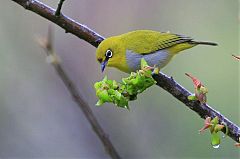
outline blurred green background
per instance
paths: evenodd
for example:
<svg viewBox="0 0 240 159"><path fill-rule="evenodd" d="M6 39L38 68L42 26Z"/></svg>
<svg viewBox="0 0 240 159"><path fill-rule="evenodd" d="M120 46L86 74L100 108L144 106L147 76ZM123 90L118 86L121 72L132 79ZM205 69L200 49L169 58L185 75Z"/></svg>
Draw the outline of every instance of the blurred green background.
<svg viewBox="0 0 240 159"><path fill-rule="evenodd" d="M35 14L24 9L10 0L3 0L0 6L0 158L89 158L97 159L108 158L100 141L94 133L80 110L70 96L64 85L55 72L51 65L47 64L45 53L38 45L35 40L36 35L46 35L48 26L51 23ZM214 47L200 46L187 50L175 57L173 61L166 67L162 71L166 74L173 77L186 88L193 91L192 81L183 74L189 72L203 81L209 90L208 97L208 103L238 125L240 125L239 110L239 62L232 58L230 54L239 54L239 2L235 0L135 0L123 0L119 1L113 0L70 0L65 2L63 9L64 14L90 27L105 37L119 34L138 29L149 29L161 31L168 31L193 37L198 40L203 40L217 42L220 46ZM100 123L111 139L122 158L130 159L181 158L185 159L198 158L226 158L236 159L240 157L239 149L233 146L235 142L226 136L219 149L213 149L210 144L210 132L198 135L198 131L203 125L203 120L195 113L190 110L169 94L157 86L152 87L139 96L137 100L130 103L130 111L123 109L117 108L111 104L106 104L101 107L94 106L97 100L93 86L95 82L100 80L107 74L109 78L118 80L128 75L115 69L108 69L103 75L100 71L100 67L95 58L95 48L87 43L70 34L66 34L63 29L55 26L55 48L67 73L74 82L84 98L92 108ZM51 1L43 0L44 3L56 8L58 1Z"/></svg>

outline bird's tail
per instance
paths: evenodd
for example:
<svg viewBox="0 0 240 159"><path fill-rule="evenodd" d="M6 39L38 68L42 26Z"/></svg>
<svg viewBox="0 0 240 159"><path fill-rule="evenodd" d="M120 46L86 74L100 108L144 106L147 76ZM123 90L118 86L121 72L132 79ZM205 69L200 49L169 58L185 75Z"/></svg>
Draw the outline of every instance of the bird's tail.
<svg viewBox="0 0 240 159"><path fill-rule="evenodd" d="M217 43L210 42L206 42L198 41L189 40L189 41L181 43L178 44L173 46L168 49L170 53L174 55L177 54L183 50L191 48L199 44L203 45L216 46L217 46Z"/></svg>
<svg viewBox="0 0 240 159"><path fill-rule="evenodd" d="M190 41L189 43L193 44L197 44L198 45L199 44L204 45L217 46L218 44L213 42L209 42L195 41Z"/></svg>

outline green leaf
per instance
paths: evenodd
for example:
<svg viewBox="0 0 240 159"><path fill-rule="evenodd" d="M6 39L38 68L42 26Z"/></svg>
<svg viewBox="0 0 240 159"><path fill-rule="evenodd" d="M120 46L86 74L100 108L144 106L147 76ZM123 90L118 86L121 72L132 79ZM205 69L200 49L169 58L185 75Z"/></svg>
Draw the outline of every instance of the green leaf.
<svg viewBox="0 0 240 159"><path fill-rule="evenodd" d="M211 120L211 124L212 123L214 127L218 124L219 120L217 116L215 118Z"/></svg>
<svg viewBox="0 0 240 159"><path fill-rule="evenodd" d="M99 92L98 96L101 101L106 102L111 102L112 100L107 91L108 90L104 90L100 92Z"/></svg>
<svg viewBox="0 0 240 159"><path fill-rule="evenodd" d="M196 98L195 94L190 95L188 96L188 100L192 101L197 100L197 96Z"/></svg>
<svg viewBox="0 0 240 159"><path fill-rule="evenodd" d="M214 128L214 132L216 132L217 134L217 132L222 130L224 127L224 125L218 124L216 124Z"/></svg>
<svg viewBox="0 0 240 159"><path fill-rule="evenodd" d="M116 81L114 80L113 79L113 83L112 86L113 84L113 89L117 89L118 87L118 85Z"/></svg>
<svg viewBox="0 0 240 159"><path fill-rule="evenodd" d="M215 126L218 124L219 120L217 116L211 120L211 123L212 125L210 129L210 132L213 133L214 131Z"/></svg>
<svg viewBox="0 0 240 159"><path fill-rule="evenodd" d="M105 82L107 81L107 77L106 75L102 81Z"/></svg>
<svg viewBox="0 0 240 159"><path fill-rule="evenodd" d="M105 103L101 100L97 100L99 101L96 103L96 106L100 106Z"/></svg>
<svg viewBox="0 0 240 159"><path fill-rule="evenodd" d="M94 85L94 87L96 90L100 88L101 88L102 82L96 82Z"/></svg>
<svg viewBox="0 0 240 159"><path fill-rule="evenodd" d="M126 98L122 97L117 103L117 106L124 108L126 107L124 106L128 107L128 102Z"/></svg>
<svg viewBox="0 0 240 159"><path fill-rule="evenodd" d="M208 89L206 87L202 86L200 88L200 93L204 94L208 93Z"/></svg>
<svg viewBox="0 0 240 159"><path fill-rule="evenodd" d="M143 70L142 70L135 72L131 72L130 76L125 78L122 78L122 83L119 83L114 80L108 80L107 76L105 76L103 80L94 84L94 89L95 87L96 94L99 99L99 100L96 105L101 105L106 102L114 103L116 106L129 109L128 102L132 100L136 100L137 99L137 95L156 83L156 81L152 78L151 74L151 70L148 67L147 62L143 59L141 59L141 66Z"/></svg>
<svg viewBox="0 0 240 159"><path fill-rule="evenodd" d="M214 131L211 135L211 144L214 148L218 148L220 144L220 139L219 135L215 132Z"/></svg>
<svg viewBox="0 0 240 159"><path fill-rule="evenodd" d="M148 65L145 59L143 58L141 58L141 68L142 70L145 66L149 66Z"/></svg>

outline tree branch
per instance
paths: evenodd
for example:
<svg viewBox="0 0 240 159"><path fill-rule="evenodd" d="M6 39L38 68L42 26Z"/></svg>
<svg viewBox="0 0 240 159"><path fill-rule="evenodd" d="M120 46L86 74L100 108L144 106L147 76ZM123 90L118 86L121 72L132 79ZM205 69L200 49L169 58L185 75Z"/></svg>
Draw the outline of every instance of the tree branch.
<svg viewBox="0 0 240 159"><path fill-rule="evenodd" d="M84 40L96 47L98 46L98 45L104 38L90 29L86 26L79 23L73 20L72 19L61 14L60 16L55 16L55 10L48 6L36 0L11 0L13 1L24 7L26 9L36 13L37 14L49 20L63 28L67 33L71 33L79 38Z"/></svg>
<svg viewBox="0 0 240 159"><path fill-rule="evenodd" d="M60 0L58 4L57 11L56 9L55 16L59 16L61 14L61 10L63 3L65 0Z"/></svg>
<svg viewBox="0 0 240 159"><path fill-rule="evenodd" d="M184 88L179 84L169 77L161 73L157 75L153 75L153 78L157 81L157 85L161 87L167 91L183 103L189 108L197 113L201 118L205 118L208 116L212 118L219 116L219 121L225 123L228 127L229 131L227 135L233 139L234 141L239 142L240 132L240 128L235 124L225 117L219 112L218 112L206 104L202 105L196 101L189 101L187 98L190 92ZM55 11L51 8L45 5L40 2L31 0L11 0L19 4L27 9L32 11L42 16L63 28L68 32L73 34L91 44L96 47L104 38L92 30L83 25L78 23L71 19L61 14L59 17L54 16ZM222 131L224 132L227 130L223 129Z"/></svg>
<svg viewBox="0 0 240 159"><path fill-rule="evenodd" d="M157 85L167 91L176 98L183 103L189 108L197 113L201 118L206 119L206 117L211 117L211 119L212 119L217 116L218 116L219 120L220 123L224 123L228 128L229 130L227 135L237 142L239 142L240 132L240 128L235 124L228 119L219 112L210 107L209 105L205 104L200 104L200 102L196 101L192 101L188 100L188 96L192 94L191 93L179 84L172 78L167 76L162 73L158 74L153 75L153 78L157 81ZM225 133L226 131L225 127L222 131L223 132Z"/></svg>

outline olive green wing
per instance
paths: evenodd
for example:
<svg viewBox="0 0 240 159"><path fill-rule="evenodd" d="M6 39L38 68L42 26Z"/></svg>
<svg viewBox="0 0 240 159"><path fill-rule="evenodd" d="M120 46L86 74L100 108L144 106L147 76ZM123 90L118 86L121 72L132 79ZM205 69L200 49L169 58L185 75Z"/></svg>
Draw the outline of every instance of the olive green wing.
<svg viewBox="0 0 240 159"><path fill-rule="evenodd" d="M168 48L177 44L183 43L185 42L189 42L193 40L192 38L183 36L181 35L174 34L167 32L160 32L148 30L139 30L131 32L121 35L120 35L122 40L124 43L127 49L139 54L146 54L153 53L159 50Z"/></svg>

